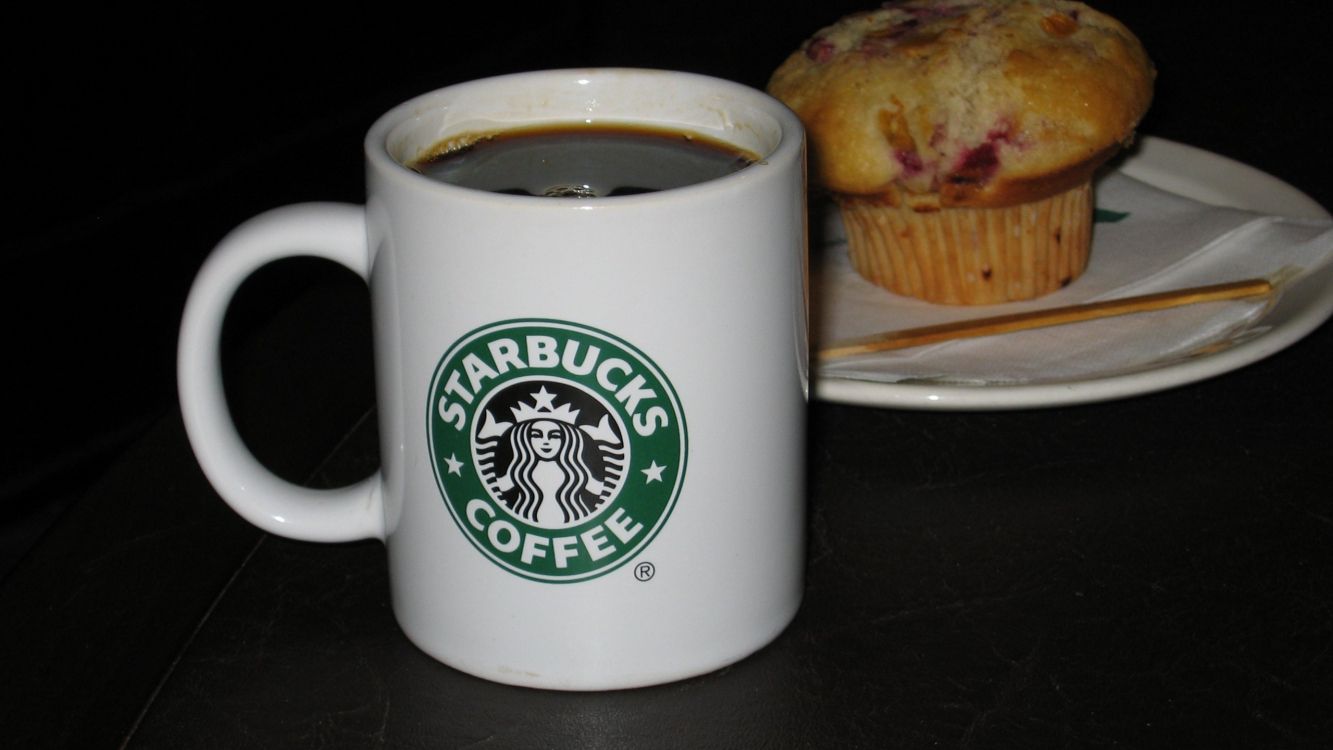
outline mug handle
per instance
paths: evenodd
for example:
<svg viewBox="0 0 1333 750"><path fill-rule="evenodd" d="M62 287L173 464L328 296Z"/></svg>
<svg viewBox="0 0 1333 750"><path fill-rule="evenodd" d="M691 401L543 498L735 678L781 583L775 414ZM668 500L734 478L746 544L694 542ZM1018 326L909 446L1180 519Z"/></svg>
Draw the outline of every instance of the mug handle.
<svg viewBox="0 0 1333 750"><path fill-rule="evenodd" d="M221 241L197 275L185 307L178 349L178 391L187 435L203 471L221 497L242 517L269 533L299 540L333 542L384 537L381 472L348 487L326 490L306 488L281 479L263 466L244 444L229 413L224 394L220 362L220 338L224 317L233 295L250 274L271 261L294 256L314 256L339 262L369 282L369 263L364 208L347 204L310 202L268 211L237 227Z"/></svg>

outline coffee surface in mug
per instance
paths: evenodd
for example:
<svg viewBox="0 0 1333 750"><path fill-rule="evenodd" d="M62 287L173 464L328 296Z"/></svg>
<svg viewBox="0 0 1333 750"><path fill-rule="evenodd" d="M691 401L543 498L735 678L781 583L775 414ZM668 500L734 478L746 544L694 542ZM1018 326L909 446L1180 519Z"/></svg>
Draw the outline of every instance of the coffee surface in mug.
<svg viewBox="0 0 1333 750"><path fill-rule="evenodd" d="M756 156L724 142L696 134L645 127L621 126L557 125L518 129L486 135L457 148L448 148L409 164L410 168L436 180L465 187L499 193L553 197L593 198L648 193L691 185L729 175L757 161Z"/></svg>

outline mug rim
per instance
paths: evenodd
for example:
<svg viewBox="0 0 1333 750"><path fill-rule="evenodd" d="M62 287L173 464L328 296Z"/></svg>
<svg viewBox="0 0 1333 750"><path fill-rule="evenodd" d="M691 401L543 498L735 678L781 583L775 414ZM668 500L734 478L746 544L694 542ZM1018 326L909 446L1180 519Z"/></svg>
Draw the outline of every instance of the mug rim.
<svg viewBox="0 0 1333 750"><path fill-rule="evenodd" d="M805 147L805 129L797 116L777 99L760 90L738 82L697 73L649 68L596 67L551 69L499 75L457 83L420 94L397 105L378 118L364 137L364 153L369 170L406 188L432 192L451 199L494 200L527 207L547 206L551 209L599 209L681 198L704 197L716 192L734 190L783 171L752 168L767 163L781 164L800 159ZM442 182L412 170L392 153L391 139L414 120L447 107L452 98L471 91L498 86L527 86L546 79L554 86L586 85L608 79L644 80L666 77L724 94L771 119L777 130L777 142L758 153L759 161L745 169L697 183L643 194L599 197L595 200L554 200L541 196L504 194ZM515 124L515 129L552 124L583 122L594 124L595 119L552 116ZM651 126L657 121L650 117L633 120L612 117L601 120L599 124ZM752 149L723 134L699 128L699 133L748 151ZM677 123L660 122L669 127Z"/></svg>

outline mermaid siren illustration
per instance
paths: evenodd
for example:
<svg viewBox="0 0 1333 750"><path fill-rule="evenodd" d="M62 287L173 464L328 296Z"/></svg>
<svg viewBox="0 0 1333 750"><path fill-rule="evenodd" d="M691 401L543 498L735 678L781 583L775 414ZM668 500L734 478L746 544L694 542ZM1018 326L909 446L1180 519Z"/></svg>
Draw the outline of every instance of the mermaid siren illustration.
<svg viewBox="0 0 1333 750"><path fill-rule="evenodd" d="M555 381L525 382L497 394L485 408L474 441L478 467L492 496L517 517L543 528L568 527L586 518L617 494L623 484L628 449L621 426L612 418L610 410L577 389ZM495 413L507 411L513 421L501 421ZM578 401L578 409L573 408L571 401ZM581 412L588 421L580 422Z"/></svg>

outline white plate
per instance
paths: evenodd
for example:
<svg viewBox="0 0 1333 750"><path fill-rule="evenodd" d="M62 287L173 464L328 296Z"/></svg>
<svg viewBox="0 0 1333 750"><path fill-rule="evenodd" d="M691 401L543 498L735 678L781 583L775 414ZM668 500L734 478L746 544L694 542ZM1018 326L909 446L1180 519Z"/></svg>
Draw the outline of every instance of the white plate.
<svg viewBox="0 0 1333 750"><path fill-rule="evenodd" d="M1104 376L1023 384L965 385L896 382L848 378L816 372L815 397L825 401L861 405L910 409L987 410L1045 407L1102 401L1159 391L1225 373L1274 354L1302 338L1333 315L1333 265L1290 286L1262 319L1266 331L1229 348L1183 361L1145 362L1131 372L1122 371ZM1283 181L1239 162L1190 146L1151 136L1141 138L1138 150L1117 168L1125 174L1159 188L1203 202L1297 218L1326 219L1331 215L1312 199Z"/></svg>

